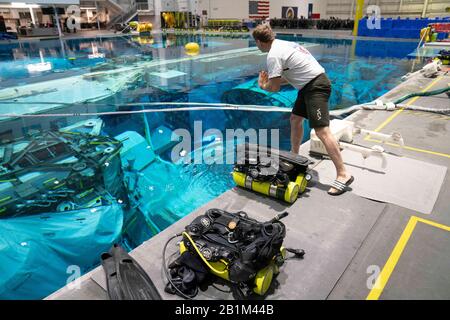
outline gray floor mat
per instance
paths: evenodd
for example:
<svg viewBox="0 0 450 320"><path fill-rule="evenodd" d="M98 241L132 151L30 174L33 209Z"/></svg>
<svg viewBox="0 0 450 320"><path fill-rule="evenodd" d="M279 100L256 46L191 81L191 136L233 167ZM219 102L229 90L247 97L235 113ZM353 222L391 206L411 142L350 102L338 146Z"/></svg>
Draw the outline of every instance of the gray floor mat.
<svg viewBox="0 0 450 320"><path fill-rule="evenodd" d="M364 160L361 154L353 151L345 150L341 153L348 169L355 178L355 180L351 186L352 192L363 197L375 200L394 204L426 214L430 214L434 206L438 196L446 174L447 168L445 167L413 159L386 154L387 165L386 168L382 168L381 159L377 157L370 157ZM333 163L329 160L324 160L313 169L317 171L319 181L324 184L330 184L335 178L336 173Z"/></svg>

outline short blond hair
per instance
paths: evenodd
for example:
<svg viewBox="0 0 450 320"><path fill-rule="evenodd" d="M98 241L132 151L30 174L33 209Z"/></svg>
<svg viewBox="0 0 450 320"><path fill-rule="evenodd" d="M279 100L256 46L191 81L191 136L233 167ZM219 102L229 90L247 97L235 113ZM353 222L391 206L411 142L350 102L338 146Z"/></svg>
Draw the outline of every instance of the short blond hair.
<svg viewBox="0 0 450 320"><path fill-rule="evenodd" d="M253 30L252 35L255 40L258 40L265 43L272 41L275 39L275 34L271 28L269 24L263 24L259 25Z"/></svg>

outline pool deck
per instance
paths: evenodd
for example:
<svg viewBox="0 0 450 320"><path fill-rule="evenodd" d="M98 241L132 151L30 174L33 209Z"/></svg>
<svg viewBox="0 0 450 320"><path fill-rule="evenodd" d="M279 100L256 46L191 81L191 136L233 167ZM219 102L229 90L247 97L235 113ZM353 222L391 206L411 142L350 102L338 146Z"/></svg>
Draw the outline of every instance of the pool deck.
<svg viewBox="0 0 450 320"><path fill-rule="evenodd" d="M200 208L133 250L131 254L151 277L164 299L180 299L180 297L164 293L165 279L161 267L163 246L169 237L179 232L196 216L211 208L220 208L230 211L245 211L251 216L265 221L284 211L291 213L283 220L287 227L286 246L305 249L306 254L303 260L292 259L285 263L265 299L450 299L450 174L447 170L439 195L432 211L425 214L393 204L370 200L349 192L335 198L326 194L328 188L314 179L307 190L294 204L289 206L276 200L237 188L228 191ZM383 133L401 132L405 142L401 156L450 168L450 116L406 110L392 111L359 111L347 118L361 127ZM107 299L103 269L100 266L82 277L80 287L75 289L64 287L46 299ZM382 97L386 101L404 95L406 90L411 92L435 90L450 85L450 75L442 72L437 78L429 79L420 75L412 77ZM444 93L438 96L413 98L404 103L432 108L450 108L450 100ZM201 291L195 299L233 299L232 295L210 287L205 291ZM377 143L370 138L357 138L354 143L370 147ZM386 145L386 151L396 154L401 153L397 145ZM410 187L411 195L422 192L420 184ZM375 271L381 271L378 286L370 287L376 277ZM307 156L309 143L304 143L300 152ZM167 255L177 251L173 241ZM314 159L316 167L321 160Z"/></svg>

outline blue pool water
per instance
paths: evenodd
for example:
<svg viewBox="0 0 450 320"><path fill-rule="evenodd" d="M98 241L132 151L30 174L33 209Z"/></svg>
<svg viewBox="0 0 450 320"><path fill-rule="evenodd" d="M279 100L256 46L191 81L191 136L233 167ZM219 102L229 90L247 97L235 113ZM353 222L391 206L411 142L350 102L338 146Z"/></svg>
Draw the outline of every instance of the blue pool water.
<svg viewBox="0 0 450 320"><path fill-rule="evenodd" d="M188 102L249 104L290 108L296 96L296 91L286 86L279 94L263 94L254 84L259 71L265 69L265 55L256 50L254 41L248 37L220 37L159 35L151 38L131 36L63 41L53 40L0 45L0 98L1 140L13 139L38 130L53 130L96 117L76 115L80 113L139 111L151 108L144 103L157 102L161 108L165 102ZM0 219L0 227L9 232L0 233L0 251L10 258L0 261L0 273L9 275L0 284L0 298L42 298L66 283L68 266L78 265L84 273L99 263L99 255L115 240L132 249L181 218L234 186L230 175L232 164L190 164L172 163L170 155L173 145L170 141L170 134L177 129L184 129L194 135L194 121L202 121L202 136L194 136L191 147L202 145L196 152L208 154L225 146L225 129L279 129L281 149L289 149L289 113L268 113L260 111L216 110L189 110L173 112L119 114L98 116L104 121L103 134L120 137L131 131L134 140L140 147L126 156L145 163L139 164L139 169L126 171L125 176L133 187L134 202L121 213L114 209L114 219L105 219L98 210L89 220L83 212L72 213L74 220L65 219L71 212L55 215L54 221L44 217ZM357 41L307 38L280 35L281 39L302 42L325 68L333 86L330 107L334 109L372 101L398 84L401 76L421 66L421 62L407 58L417 44L406 42ZM9 112L24 113L37 112L50 114L40 118L7 119L4 114ZM201 51L199 56L187 56L183 46L190 42L199 42ZM43 62L51 62L51 70L30 73L26 65ZM78 245L67 248L66 244L80 234ZM98 241L89 250L85 248L93 239ZM44 266L44 260L56 262L50 266ZM72 116L57 115L65 113L77 113ZM215 133L206 133L210 129L216 129ZM81 216L84 223L74 218ZM34 245L29 245L30 239L34 239Z"/></svg>

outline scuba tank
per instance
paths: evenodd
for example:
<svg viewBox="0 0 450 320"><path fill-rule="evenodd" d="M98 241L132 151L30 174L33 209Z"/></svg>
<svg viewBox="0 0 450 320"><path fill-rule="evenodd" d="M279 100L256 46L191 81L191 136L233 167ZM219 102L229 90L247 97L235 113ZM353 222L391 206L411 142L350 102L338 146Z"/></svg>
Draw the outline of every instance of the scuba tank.
<svg viewBox="0 0 450 320"><path fill-rule="evenodd" d="M450 65L450 50L440 50L439 53L438 59L441 60L443 65Z"/></svg>

